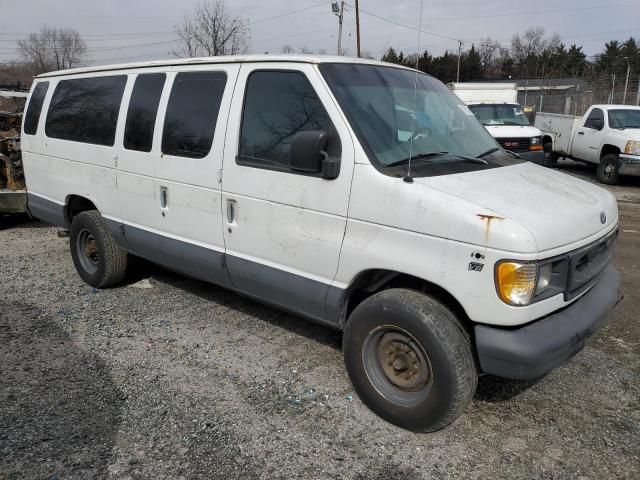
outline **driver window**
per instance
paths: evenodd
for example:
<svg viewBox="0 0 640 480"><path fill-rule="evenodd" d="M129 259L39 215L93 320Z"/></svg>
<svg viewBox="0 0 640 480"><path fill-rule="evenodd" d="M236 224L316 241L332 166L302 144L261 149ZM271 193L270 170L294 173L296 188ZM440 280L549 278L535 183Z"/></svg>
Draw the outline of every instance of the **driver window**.
<svg viewBox="0 0 640 480"><path fill-rule="evenodd" d="M604 115L602 110L597 108L592 110L585 122L584 125L585 128L589 128L599 130L604 126Z"/></svg>

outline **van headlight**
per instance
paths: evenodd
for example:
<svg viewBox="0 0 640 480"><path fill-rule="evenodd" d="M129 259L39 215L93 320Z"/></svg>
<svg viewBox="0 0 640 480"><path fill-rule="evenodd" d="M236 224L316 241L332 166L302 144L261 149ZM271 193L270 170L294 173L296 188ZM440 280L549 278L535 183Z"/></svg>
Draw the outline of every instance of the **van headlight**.
<svg viewBox="0 0 640 480"><path fill-rule="evenodd" d="M529 262L501 261L496 265L495 274L496 289L502 301L513 306L526 306L538 299L547 298L551 294L560 293L563 288L557 288L562 273L558 267L562 266L565 262L550 262L542 264Z"/></svg>
<svg viewBox="0 0 640 480"><path fill-rule="evenodd" d="M541 145L541 137L537 136L538 137L532 137L531 140L530 145L534 146L537 145Z"/></svg>
<svg viewBox="0 0 640 480"><path fill-rule="evenodd" d="M640 141L629 140L626 144L624 151L625 154L637 155L640 156Z"/></svg>

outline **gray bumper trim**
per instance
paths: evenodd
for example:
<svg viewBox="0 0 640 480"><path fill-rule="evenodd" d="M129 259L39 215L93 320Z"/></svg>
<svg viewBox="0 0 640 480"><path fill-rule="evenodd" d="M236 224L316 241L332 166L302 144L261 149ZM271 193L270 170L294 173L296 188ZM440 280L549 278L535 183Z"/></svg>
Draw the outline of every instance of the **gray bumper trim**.
<svg viewBox="0 0 640 480"><path fill-rule="evenodd" d="M544 150L537 150L531 151L515 152L524 160L536 163L541 163L544 159Z"/></svg>
<svg viewBox="0 0 640 480"><path fill-rule="evenodd" d="M539 377L565 362L581 350L587 341L602 325L618 301L620 278L616 269L611 265L603 271L598 282L590 290L574 303L557 313L518 329L502 329L479 325L475 326L475 339L481 370L486 373L512 379L527 380Z"/></svg>
<svg viewBox="0 0 640 480"><path fill-rule="evenodd" d="M35 195L28 193L28 208L33 216L48 223L66 228L70 228L65 218L65 207L56 203Z"/></svg>
<svg viewBox="0 0 640 480"><path fill-rule="evenodd" d="M619 174L624 175L636 176L640 176L640 158L639 156L624 154L619 155L621 161L619 168Z"/></svg>

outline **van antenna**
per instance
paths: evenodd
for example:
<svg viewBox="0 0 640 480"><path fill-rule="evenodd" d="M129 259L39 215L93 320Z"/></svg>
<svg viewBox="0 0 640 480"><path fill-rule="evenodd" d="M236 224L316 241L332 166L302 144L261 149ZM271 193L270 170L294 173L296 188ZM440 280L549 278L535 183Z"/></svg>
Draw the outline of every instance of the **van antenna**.
<svg viewBox="0 0 640 480"><path fill-rule="evenodd" d="M414 90L412 114L410 143L408 167L407 175L402 179L407 183L412 183L413 181L411 174L412 152L414 133L414 128L416 116L415 112L416 108L417 86L419 65L420 51L421 30L423 7L423 0L420 0L420 4L418 28L418 34L416 54L416 59L414 83Z"/></svg>

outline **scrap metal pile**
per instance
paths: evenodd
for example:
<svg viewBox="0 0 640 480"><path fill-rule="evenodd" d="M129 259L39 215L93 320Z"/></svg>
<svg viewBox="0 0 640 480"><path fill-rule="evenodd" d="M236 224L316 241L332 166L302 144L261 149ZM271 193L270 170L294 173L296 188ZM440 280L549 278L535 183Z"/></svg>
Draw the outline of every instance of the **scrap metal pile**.
<svg viewBox="0 0 640 480"><path fill-rule="evenodd" d="M0 189L17 190L25 189L25 183L20 144L20 137L21 113L7 112L0 112Z"/></svg>

